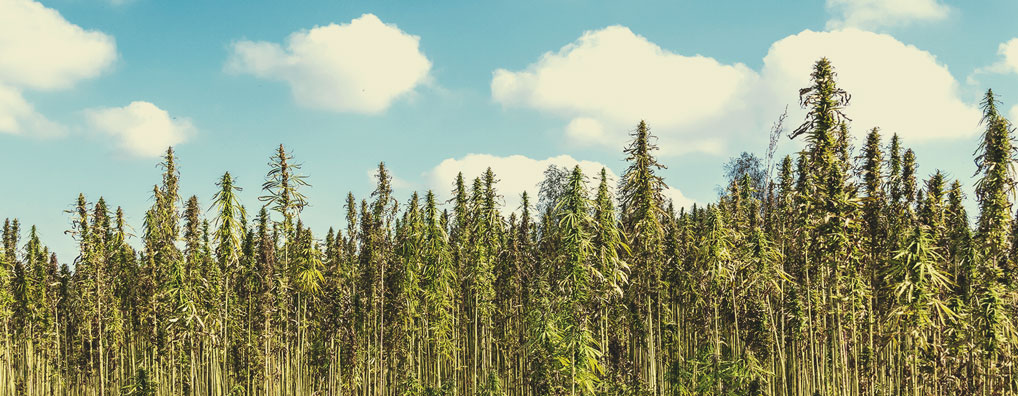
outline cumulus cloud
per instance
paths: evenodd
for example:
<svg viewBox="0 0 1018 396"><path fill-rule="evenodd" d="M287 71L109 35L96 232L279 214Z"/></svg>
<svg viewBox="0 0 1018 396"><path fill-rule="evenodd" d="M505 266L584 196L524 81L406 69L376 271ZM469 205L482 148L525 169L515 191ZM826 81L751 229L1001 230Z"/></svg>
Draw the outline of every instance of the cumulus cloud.
<svg viewBox="0 0 1018 396"><path fill-rule="evenodd" d="M176 145L185 141L193 134L195 130L190 120L182 118L171 117L169 113L151 103L142 101L135 101L124 107L118 107L88 110L85 113L88 122L95 129L104 133L114 140L118 147L128 153L136 156L151 157L157 156L163 153L167 147Z"/></svg>
<svg viewBox="0 0 1018 396"><path fill-rule="evenodd" d="M394 25L384 23L375 15L365 14L347 24L322 26L292 33L286 40L285 47L272 42L243 40L233 44L225 69L237 73L248 74L261 78L285 81L290 87L293 97L300 104L308 107L333 111L373 114L386 110L394 100L409 93L428 78L431 63L419 48L420 37L405 33Z"/></svg>
<svg viewBox="0 0 1018 396"><path fill-rule="evenodd" d="M47 8L40 3L28 0L8 0L0 2L0 55L0 82L14 86L31 89L50 90L66 88L83 79L94 77L110 67L116 58L116 46L113 38L99 31L86 30L65 20L56 10Z"/></svg>
<svg viewBox="0 0 1018 396"><path fill-rule="evenodd" d="M977 107L960 99L957 79L930 53L903 43L889 35L849 29L826 32L803 31L772 44L759 73L741 64L726 65L701 55L687 57L663 49L623 27L615 26L583 34L581 38L555 52L548 52L522 71L495 70L491 84L493 99L503 105L533 108L568 120L562 130L570 143L620 147L638 120L645 119L660 139L661 155L677 155L688 152L724 153L726 142L738 142L754 135L762 138L772 119L788 105L792 112L790 120L801 120L802 112L798 110L798 90L808 85L812 66L821 56L830 58L838 73L839 85L854 97L846 111L857 134L876 126L914 141L964 137L976 132L979 115Z"/></svg>
<svg viewBox="0 0 1018 396"><path fill-rule="evenodd" d="M897 133L910 142L970 136L977 131L980 113L977 107L960 99L959 84L946 67L928 52L903 43L891 36L852 29L830 32L815 32L807 30L780 40L772 45L765 57L761 80L768 85L768 96L773 98L760 104L771 113L778 114L786 103L797 103L797 89L808 86L812 64L821 57L827 57L835 67L839 85L853 96L846 111L855 132L860 134L876 126L889 133ZM798 113L792 120L801 119Z"/></svg>
<svg viewBox="0 0 1018 396"><path fill-rule="evenodd" d="M833 16L827 23L827 29L835 29L850 27L872 29L884 27L908 24L914 22L926 22L944 20L950 12L950 8L938 0L826 0L826 7Z"/></svg>
<svg viewBox="0 0 1018 396"><path fill-rule="evenodd" d="M624 131L631 129L641 119L646 119L657 128L682 137L689 141L701 141L702 137L694 132L697 128L718 121L724 114L744 107L744 87L753 85L757 75L743 64L725 65L714 59L698 55L686 56L667 51L623 26L612 26L599 30L586 32L577 40L553 52L545 53L534 63L519 71L497 69L493 74L491 89L494 100L506 106L519 106L535 108L571 120L566 128L569 136L579 143L617 145L625 139Z"/></svg>
<svg viewBox="0 0 1018 396"><path fill-rule="evenodd" d="M1018 105L1015 105L1010 109L1009 114L1009 119L1014 125L1014 123L1018 123Z"/></svg>
<svg viewBox="0 0 1018 396"><path fill-rule="evenodd" d="M57 11L30 0L0 0L0 79L0 133L6 133L38 137L50 137L62 134L66 128L42 115L23 95L24 90L50 91L69 88L79 81L96 76L109 68L116 59L116 46L113 38L101 32L84 29L65 20Z"/></svg>

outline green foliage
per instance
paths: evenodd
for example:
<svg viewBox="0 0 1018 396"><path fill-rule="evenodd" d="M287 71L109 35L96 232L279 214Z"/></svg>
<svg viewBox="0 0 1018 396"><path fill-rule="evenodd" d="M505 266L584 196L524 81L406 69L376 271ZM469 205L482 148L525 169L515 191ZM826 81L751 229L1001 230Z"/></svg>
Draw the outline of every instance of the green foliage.
<svg viewBox="0 0 1018 396"><path fill-rule="evenodd" d="M333 226L321 237L301 220L310 183L283 145L272 155L257 214L249 221L235 180L224 172L204 214L196 196L182 200L177 156L168 149L137 241L122 210L80 195L68 213L78 252L73 261L57 261L34 226L23 234L18 219L4 221L0 259L0 394L223 395L227 394L446 395L908 395L1011 394L1018 392L1015 315L1018 311L1018 224L1012 217L1015 149L1012 124L1001 115L992 90L984 98L983 133L976 151L975 222L970 227L963 186L938 171L921 173L916 154L895 134L885 147L878 128L871 129L854 159L847 92L838 87L832 63L822 58L814 64L810 86L799 91L806 118L790 135L802 143L801 152L784 157L771 178L772 143L764 169L755 155L744 153L725 170L729 176L717 201L680 209L667 200L654 136L645 121L638 124L624 150L628 167L617 182L602 168L594 190L580 167L548 167L535 200L524 192L520 208L502 208L498 176L489 168L473 180L457 176L447 203L430 191L397 202L390 170L380 163L370 197L345 197L345 227Z"/></svg>

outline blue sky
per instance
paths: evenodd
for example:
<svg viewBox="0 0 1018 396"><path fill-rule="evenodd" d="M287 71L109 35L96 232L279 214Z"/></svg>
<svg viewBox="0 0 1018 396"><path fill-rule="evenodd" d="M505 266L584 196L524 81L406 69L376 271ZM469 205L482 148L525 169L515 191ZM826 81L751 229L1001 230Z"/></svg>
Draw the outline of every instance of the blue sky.
<svg viewBox="0 0 1018 396"><path fill-rule="evenodd" d="M173 143L181 161L182 195L196 195L207 208L219 175L229 170L243 188L243 202L253 211L272 150L282 142L293 152L312 182L304 218L318 233L343 224L342 202L348 190L361 199L372 189L371 171L382 160L393 170L401 202L414 190L433 189L446 198L452 176L462 169L469 177L491 164L501 179L507 207L515 208L520 191L533 188L547 164L580 164L591 173L605 166L618 175L624 168L622 142L641 118L659 135L669 194L679 205L714 201L724 161L742 151L764 154L768 127L788 104L791 124L798 124L796 89L805 85L812 60L829 55L854 102L847 110L856 137L878 125L886 136L896 132L916 151L924 178L938 169L963 182L971 196L972 155L978 136L978 99L992 86L1013 118L1018 116L1018 55L1018 3L1010 1L955 2L934 0L868 1L625 2L597 1L434 2L278 1L159 2L152 0L0 0L0 168L5 169L0 215L38 225L45 240L67 262L76 254L66 212L81 191L92 202L103 196L112 206L122 206L137 234L159 175L157 152ZM794 152L800 145L784 140L778 155Z"/></svg>

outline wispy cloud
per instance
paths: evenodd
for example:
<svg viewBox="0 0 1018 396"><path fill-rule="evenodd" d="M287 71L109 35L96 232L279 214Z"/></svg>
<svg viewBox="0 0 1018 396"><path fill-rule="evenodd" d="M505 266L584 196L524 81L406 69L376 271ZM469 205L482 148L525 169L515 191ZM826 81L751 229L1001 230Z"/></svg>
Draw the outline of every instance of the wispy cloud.
<svg viewBox="0 0 1018 396"><path fill-rule="evenodd" d="M916 22L926 22L939 21L947 18L951 10L947 5L943 4L938 0L826 0L826 7L833 16L827 23L827 29L855 28L870 29L907 25Z"/></svg>

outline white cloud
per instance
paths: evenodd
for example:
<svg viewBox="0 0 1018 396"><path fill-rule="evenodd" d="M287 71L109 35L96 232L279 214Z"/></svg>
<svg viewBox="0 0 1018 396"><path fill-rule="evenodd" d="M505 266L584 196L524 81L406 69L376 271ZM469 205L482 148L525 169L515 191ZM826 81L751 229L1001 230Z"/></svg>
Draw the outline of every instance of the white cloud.
<svg viewBox="0 0 1018 396"><path fill-rule="evenodd" d="M84 29L65 20L56 10L48 8L37 2L26 0L0 0L0 55L0 82L17 87L45 90L68 88L80 80L94 77L108 69L116 58L116 46L113 38L101 32Z"/></svg>
<svg viewBox="0 0 1018 396"><path fill-rule="evenodd" d="M194 128L189 119L178 119L151 103L142 101L135 101L124 107L118 107L88 110L84 113L89 123L94 128L110 136L120 148L129 153L138 156L157 156L163 153L167 147L176 145L185 141L194 133Z"/></svg>
<svg viewBox="0 0 1018 396"><path fill-rule="evenodd" d="M56 90L69 88L79 81L96 76L109 68L116 58L116 46L113 38L101 32L86 30L65 20L56 10L48 8L37 2L28 0L1 0L0 5L0 133L39 137L50 137L63 134L67 128L42 116L22 94L24 90Z"/></svg>
<svg viewBox="0 0 1018 396"><path fill-rule="evenodd" d="M835 15L827 24L827 29L837 29L845 27L852 27L872 29L882 27L908 24L917 21L926 22L944 20L950 12L950 8L938 0L826 0L826 6L828 11Z"/></svg>
<svg viewBox="0 0 1018 396"><path fill-rule="evenodd" d="M608 137L604 129L604 125L596 119L587 117L578 117L571 120L565 128L566 134L575 141L582 143L589 143L610 144L611 140L605 141Z"/></svg>
<svg viewBox="0 0 1018 396"><path fill-rule="evenodd" d="M680 208L685 208L687 211L691 209L695 201L685 196L679 189L670 186L663 192L664 198L671 200L677 213Z"/></svg>
<svg viewBox="0 0 1018 396"><path fill-rule="evenodd" d="M1014 73L1018 73L1018 38L1014 38L1004 43L1001 43L998 48L998 52L1003 58L1001 62L1005 66L1007 71Z"/></svg>
<svg viewBox="0 0 1018 396"><path fill-rule="evenodd" d="M0 133L6 133L22 135L31 135L39 137L54 136L64 133L64 127L47 119L36 111L32 105L24 99L17 89L0 85Z"/></svg>
<svg viewBox="0 0 1018 396"><path fill-rule="evenodd" d="M998 61L988 66L976 69L969 77L969 83L973 84L977 82L973 79L976 75L990 73L1003 74L1014 73L1018 74L1018 38L1013 38L1008 41L1001 43L998 47L998 54L1002 57Z"/></svg>
<svg viewBox="0 0 1018 396"><path fill-rule="evenodd" d="M574 166L579 165L588 179L588 188L596 188L602 168L606 168L603 164L593 161L577 160L567 155L561 155L541 160L530 158L522 155L498 156L487 154L469 154L461 158L450 158L443 161L424 175L436 195L448 199L454 187L457 174L462 172L469 189L474 178L481 177L488 167L492 169L498 181L496 188L499 194L503 196L505 204L503 211L507 213L521 207L521 195L526 190L530 196L532 204L536 204L538 199L539 184L544 178L544 172L551 164L571 170ZM609 180L619 180L610 169L606 169Z"/></svg>
<svg viewBox="0 0 1018 396"><path fill-rule="evenodd" d="M1009 120L1014 124L1018 123L1018 105L1015 105L1010 109L1009 114Z"/></svg>
<svg viewBox="0 0 1018 396"><path fill-rule="evenodd" d="M853 29L830 32L815 32L807 30L785 38L773 44L765 57L761 80L768 85L770 99L759 104L769 113L778 114L786 103L797 104L797 89L808 86L812 66L819 57L827 57L835 68L839 87L851 94L851 101L845 112L852 121L853 130L859 135L877 125L887 133L897 133L909 142L970 136L977 132L980 113L977 107L961 100L958 93L959 84L946 67L930 53L900 42L890 35L867 32ZM798 111L789 120L800 121L802 113Z"/></svg>
<svg viewBox="0 0 1018 396"><path fill-rule="evenodd" d="M288 83L296 102L308 107L334 111L372 114L384 111L394 100L409 93L428 78L431 63L419 49L419 37L405 33L394 25L384 23L375 15L365 14L347 24L322 26L292 33L286 41L285 48L275 43L245 40L234 43L226 69L233 72L250 74L260 78L280 80Z"/></svg>
<svg viewBox="0 0 1018 396"><path fill-rule="evenodd" d="M535 108L571 120L566 128L568 135L580 143L616 146L625 140L627 130L631 130L639 120L645 119L658 130L658 134L682 138L685 143L701 148L714 146L703 143L703 137L697 131L724 118L726 113L745 108L745 87L754 85L756 74L742 63L727 65L705 56L685 56L665 50L625 27L611 26L600 30L585 32L578 40L563 47L556 52L549 52L522 71L496 70L493 74L491 89L494 100L506 106L519 106Z"/></svg>
<svg viewBox="0 0 1018 396"><path fill-rule="evenodd" d="M803 119L798 107L798 90L809 85L811 67L821 56L830 58L837 71L839 85L852 95L852 101L846 112L856 133L878 126L891 133L896 132L912 141L964 137L976 132L979 115L977 107L960 99L958 82L933 55L887 35L849 29L826 32L803 31L772 44L759 74L741 64L726 65L702 56L687 57L664 50L623 27L615 26L590 32L556 52L546 53L523 71L495 70L491 84L493 99L507 106L529 107L569 120L562 129L570 144L602 145L616 149L629 139L627 133L643 118L660 139L661 155L678 155L689 152L723 153L729 143L742 144L756 136L761 142L774 117L789 104L791 125Z"/></svg>

